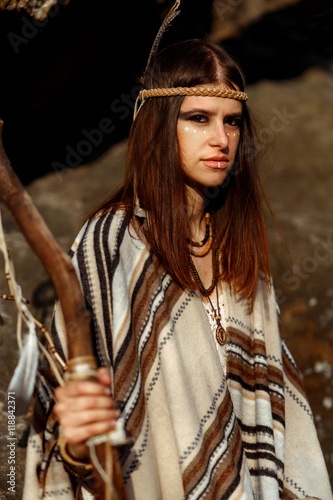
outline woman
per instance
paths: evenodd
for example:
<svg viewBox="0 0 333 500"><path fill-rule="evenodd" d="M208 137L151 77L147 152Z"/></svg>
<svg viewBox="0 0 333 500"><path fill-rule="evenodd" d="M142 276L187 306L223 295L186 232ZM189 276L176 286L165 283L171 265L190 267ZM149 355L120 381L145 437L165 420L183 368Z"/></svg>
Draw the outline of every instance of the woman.
<svg viewBox="0 0 333 500"><path fill-rule="evenodd" d="M100 366L99 383L71 382L55 390L56 406L47 405L48 422L37 421L29 462L33 464L33 449L44 447L43 489L45 497L61 493L67 498L73 498L73 490L80 491L88 498L89 480L84 465L88 455L86 439L112 430L121 414L132 441L119 453L129 499L279 499L309 498L332 499L332 494L310 411L294 361L279 335L278 320L268 261L268 248L261 206L262 195L255 162L255 139L244 91L244 80L238 65L220 48L208 42L191 40L168 47L155 56L144 76L142 100L130 133L125 181L123 187L88 218L73 247L73 257L92 318L96 355ZM66 346L59 310L53 331L58 351L65 356ZM57 448L58 422L67 441L61 456Z"/></svg>

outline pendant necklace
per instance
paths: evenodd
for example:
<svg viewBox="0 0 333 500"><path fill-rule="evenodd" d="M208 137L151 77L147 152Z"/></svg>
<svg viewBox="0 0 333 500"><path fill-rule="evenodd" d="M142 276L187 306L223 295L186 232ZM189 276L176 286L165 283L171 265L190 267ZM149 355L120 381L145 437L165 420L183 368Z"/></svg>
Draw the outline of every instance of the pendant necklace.
<svg viewBox="0 0 333 500"><path fill-rule="evenodd" d="M189 262L189 266L195 281L197 284L201 293L207 297L209 303L213 313L215 321L216 327L215 336L217 341L219 345L224 346L226 342L226 332L221 323L221 317L219 301L218 288L218 267L217 252L215 240L215 232L214 219L211 213L212 241L213 241L212 248L212 258L213 276L212 283L208 289L205 288L199 275L196 268L191 256L191 251L188 255ZM217 305L217 313L213 305L210 296L215 288L216 289Z"/></svg>

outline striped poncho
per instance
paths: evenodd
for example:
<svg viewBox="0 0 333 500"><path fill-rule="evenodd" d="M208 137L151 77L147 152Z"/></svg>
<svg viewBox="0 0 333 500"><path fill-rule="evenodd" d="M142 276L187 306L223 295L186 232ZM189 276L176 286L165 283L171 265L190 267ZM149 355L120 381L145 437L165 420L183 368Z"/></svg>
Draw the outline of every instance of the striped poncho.
<svg viewBox="0 0 333 500"><path fill-rule="evenodd" d="M132 444L123 449L120 456L129 500L218 500L267 500L313 498L332 500L332 493L310 410L295 363L280 335L274 295L259 279L252 313L247 302L232 295L227 285L223 288L227 337L227 367L223 367L214 342L208 318L198 293L180 288L165 271L154 254L129 226L123 211L118 210L88 221L82 229L73 246L73 261L77 269L88 308L92 311L94 343L99 365L110 365L116 398L132 440ZM24 499L55 498L73 499L79 489L84 498L93 498L83 485L70 479L64 468L56 443L58 427L52 411L52 400L43 390L38 394L33 427L29 444ZM53 333L58 350L66 356L66 346L60 312Z"/></svg>

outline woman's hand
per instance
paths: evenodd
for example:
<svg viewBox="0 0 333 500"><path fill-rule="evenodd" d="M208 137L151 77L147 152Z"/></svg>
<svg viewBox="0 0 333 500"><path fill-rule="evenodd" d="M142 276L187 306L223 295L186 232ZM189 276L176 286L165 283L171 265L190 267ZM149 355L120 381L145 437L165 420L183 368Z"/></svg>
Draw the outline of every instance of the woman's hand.
<svg viewBox="0 0 333 500"><path fill-rule="evenodd" d="M111 397L111 392L110 388L111 380L108 368L100 368L98 371L98 382L86 381L76 381L68 382L65 386L56 388L55 393L56 403L54 410L59 420L63 434L67 440L67 447L68 451L73 457L82 459L88 457L88 448L84 443L91 437L108 432L114 428L119 417L120 413L115 402Z"/></svg>

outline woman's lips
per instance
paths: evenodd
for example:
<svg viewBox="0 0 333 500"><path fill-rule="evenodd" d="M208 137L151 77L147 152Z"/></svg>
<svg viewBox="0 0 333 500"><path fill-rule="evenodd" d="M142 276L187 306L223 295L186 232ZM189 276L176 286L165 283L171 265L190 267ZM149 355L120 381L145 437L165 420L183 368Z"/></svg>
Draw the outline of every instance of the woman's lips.
<svg viewBox="0 0 333 500"><path fill-rule="evenodd" d="M211 168L218 169L226 169L229 163L226 159L221 160L223 159L218 160L214 159L205 159L207 160L203 160L204 165L205 165Z"/></svg>

